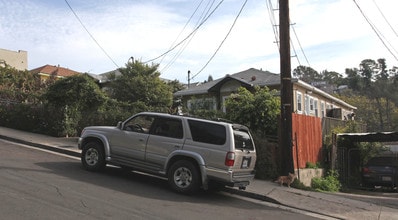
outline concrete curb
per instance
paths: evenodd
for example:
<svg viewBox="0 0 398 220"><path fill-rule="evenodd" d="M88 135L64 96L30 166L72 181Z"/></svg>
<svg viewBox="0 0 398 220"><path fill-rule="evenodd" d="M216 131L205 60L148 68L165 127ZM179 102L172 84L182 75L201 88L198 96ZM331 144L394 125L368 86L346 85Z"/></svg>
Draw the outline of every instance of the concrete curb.
<svg viewBox="0 0 398 220"><path fill-rule="evenodd" d="M59 153L65 154L70 156L79 157L79 159L81 155L79 152L68 150L69 149L64 149L57 147L41 144L36 143L19 139L5 136L4 135L0 135L0 139L3 139L9 141L27 145L37 148L53 151ZM72 147L71 145L70 147Z"/></svg>

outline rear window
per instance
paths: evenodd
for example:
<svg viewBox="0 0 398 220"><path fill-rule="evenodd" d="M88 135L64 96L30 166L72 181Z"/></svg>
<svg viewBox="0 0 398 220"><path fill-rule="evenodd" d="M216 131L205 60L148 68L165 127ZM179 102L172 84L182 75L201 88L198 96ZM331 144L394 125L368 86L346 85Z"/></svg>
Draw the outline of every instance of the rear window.
<svg viewBox="0 0 398 220"><path fill-rule="evenodd" d="M225 144L226 140L226 127L223 126L218 124L211 123L193 120L188 120L189 125L191 132L193 140L193 141L198 142L206 143L210 144L221 145Z"/></svg>
<svg viewBox="0 0 398 220"><path fill-rule="evenodd" d="M250 136L246 131L234 130L234 131L235 149L239 149L254 150L254 148L252 140Z"/></svg>

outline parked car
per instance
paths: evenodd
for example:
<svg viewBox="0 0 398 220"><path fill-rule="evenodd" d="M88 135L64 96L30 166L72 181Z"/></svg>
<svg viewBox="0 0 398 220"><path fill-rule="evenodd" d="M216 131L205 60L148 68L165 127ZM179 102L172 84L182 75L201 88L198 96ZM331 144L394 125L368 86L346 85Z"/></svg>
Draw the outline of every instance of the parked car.
<svg viewBox="0 0 398 220"><path fill-rule="evenodd" d="M209 182L215 182L227 186L238 187L243 190L255 176L256 153L254 143L248 128L244 126L227 122L206 120L197 118L159 113L143 112L129 118L123 122L119 122L116 127L102 126L85 127L78 142L78 147L82 150L81 159L83 165L87 170L94 171L102 170L106 164L110 164L168 178L169 185L177 192L186 193L193 193L201 187L207 190Z"/></svg>
<svg viewBox="0 0 398 220"><path fill-rule="evenodd" d="M383 186L392 188L397 187L398 181L398 159L397 154L387 155L377 156L370 159L365 165L362 170L362 182L365 187L370 187L374 188L376 186Z"/></svg>

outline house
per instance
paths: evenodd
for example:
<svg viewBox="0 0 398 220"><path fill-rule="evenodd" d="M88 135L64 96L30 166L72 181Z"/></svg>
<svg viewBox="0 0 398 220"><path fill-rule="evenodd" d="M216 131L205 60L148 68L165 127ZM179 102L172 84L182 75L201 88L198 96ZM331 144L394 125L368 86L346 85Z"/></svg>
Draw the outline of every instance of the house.
<svg viewBox="0 0 398 220"><path fill-rule="evenodd" d="M9 66L15 68L15 69L24 71L25 70L28 68L27 51L20 50L16 51L13 51L4 49L0 49L0 66L5 67L5 66Z"/></svg>
<svg viewBox="0 0 398 220"><path fill-rule="evenodd" d="M251 91L256 86L262 87L266 86L271 89L280 90L280 75L266 71L252 68L218 79L182 90L175 93L174 96L180 98L184 107L188 109L203 108L210 110L221 110L226 113L225 105L225 101L231 94L236 92L239 87L244 87ZM317 117L321 118L326 117L330 117L344 120L353 119L355 107L321 90L314 86L297 79L292 79L293 89L293 109L294 113Z"/></svg>
<svg viewBox="0 0 398 220"><path fill-rule="evenodd" d="M43 66L30 70L30 73L39 75L42 82L44 82L48 80L49 79L58 79L75 75L81 74L82 73L62 67L58 66L60 65L55 66L49 65L48 64Z"/></svg>

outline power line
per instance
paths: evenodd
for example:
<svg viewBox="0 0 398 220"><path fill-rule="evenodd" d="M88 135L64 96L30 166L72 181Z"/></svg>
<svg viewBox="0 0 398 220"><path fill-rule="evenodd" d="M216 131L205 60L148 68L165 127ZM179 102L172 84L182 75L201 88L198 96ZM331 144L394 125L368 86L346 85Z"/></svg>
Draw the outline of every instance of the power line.
<svg viewBox="0 0 398 220"><path fill-rule="evenodd" d="M361 8L356 1L357 0L353 0L353 1L365 19L375 33L379 39L383 44L385 47L396 60L398 61L398 59L397 57L391 50L387 45L385 41L382 39L381 34L377 29L371 22L367 17Z"/></svg>
<svg viewBox="0 0 398 220"><path fill-rule="evenodd" d="M395 36L397 36L398 38L398 34L397 33L390 23L387 19L384 14L379 7L375 1L376 0L373 0L373 1L376 6L376 7L386 22L389 26L392 31L394 32Z"/></svg>
<svg viewBox="0 0 398 220"><path fill-rule="evenodd" d="M184 42L184 44L179 50L173 57L171 61L163 68L161 72L164 71L170 67L177 59L183 52L189 44L194 37L194 35L198 32L195 32L189 39L189 40ZM198 26L209 13L215 2L215 0L211 1L209 1L207 5L205 7L195 26L195 27ZM196 15L196 12L199 7L203 1L203 0L201 2L189 20L189 22L195 13ZM174 44L176 41L172 43ZM165 56L161 58L163 59ZM186 25L187 26L188 22ZM185 27L184 28L185 30Z"/></svg>
<svg viewBox="0 0 398 220"><path fill-rule="evenodd" d="M310 67L310 65L306 55L304 51L302 45L301 47L301 43L299 39L295 30L294 26L291 26L294 34L295 36L301 51L309 67ZM300 62L299 60L299 65L301 65Z"/></svg>
<svg viewBox="0 0 398 220"><path fill-rule="evenodd" d="M192 36L203 24L207 21L218 8L224 1L225 0L221 0L211 12L194 30L181 41L177 44L165 52L160 55L156 57L151 59L144 62L142 63L146 63L151 62L162 57L167 54L174 50L175 48L179 46Z"/></svg>
<svg viewBox="0 0 398 220"><path fill-rule="evenodd" d="M240 10L233 23L228 32L216 50L204 66L190 79L192 79L194 78L203 71L215 56L216 55L223 44L228 37L236 23L247 2L249 0L245 0L245 1Z"/></svg>
<svg viewBox="0 0 398 220"><path fill-rule="evenodd" d="M78 16L71 6L67 0L65 0L66 3L71 11L87 33L88 33L91 38L103 52L113 63L118 69L120 67L117 64L110 56L105 50L98 42L94 37L89 31Z"/></svg>

